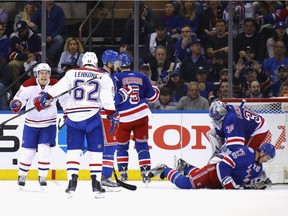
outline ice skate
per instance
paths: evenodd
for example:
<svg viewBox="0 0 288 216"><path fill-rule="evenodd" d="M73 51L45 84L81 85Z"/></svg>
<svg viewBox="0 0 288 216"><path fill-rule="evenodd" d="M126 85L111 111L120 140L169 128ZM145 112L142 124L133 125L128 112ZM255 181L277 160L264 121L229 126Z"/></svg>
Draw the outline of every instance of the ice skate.
<svg viewBox="0 0 288 216"><path fill-rule="evenodd" d="M146 171L142 170L144 171L141 171L141 175L143 183L147 185L145 186L148 187L148 185L151 181L150 177L146 175L148 171L144 170Z"/></svg>
<svg viewBox="0 0 288 216"><path fill-rule="evenodd" d="M75 191L77 186L77 182L78 176L77 174L72 174L72 179L69 180L68 188L64 191L68 194L68 198L71 198L73 195Z"/></svg>
<svg viewBox="0 0 288 216"><path fill-rule="evenodd" d="M184 172L184 169L191 166L190 164L183 160L184 159L179 158L177 161L176 166L176 170L179 172Z"/></svg>
<svg viewBox="0 0 288 216"><path fill-rule="evenodd" d="M47 182L45 177L43 177L39 176L38 179L41 189L42 190L44 190L47 185Z"/></svg>
<svg viewBox="0 0 288 216"><path fill-rule="evenodd" d="M106 177L102 175L101 178L101 184L103 187L104 189L105 187L106 192L117 192L121 191L121 187L115 182L114 182L109 178Z"/></svg>
<svg viewBox="0 0 288 216"><path fill-rule="evenodd" d="M146 175L147 177L152 178L156 176L160 176L164 170L166 167L167 169L167 165L163 164L158 164L157 166L147 172Z"/></svg>
<svg viewBox="0 0 288 216"><path fill-rule="evenodd" d="M128 176L127 171L120 171L120 180L124 182L126 182L128 178Z"/></svg>
<svg viewBox="0 0 288 216"><path fill-rule="evenodd" d="M95 198L104 198L105 196L104 192L105 193L106 192L104 188L102 188L100 183L97 179L96 181L96 175L91 175L92 183L92 190Z"/></svg>
<svg viewBox="0 0 288 216"><path fill-rule="evenodd" d="M25 185L26 180L26 176L18 176L18 181L19 189L22 190Z"/></svg>

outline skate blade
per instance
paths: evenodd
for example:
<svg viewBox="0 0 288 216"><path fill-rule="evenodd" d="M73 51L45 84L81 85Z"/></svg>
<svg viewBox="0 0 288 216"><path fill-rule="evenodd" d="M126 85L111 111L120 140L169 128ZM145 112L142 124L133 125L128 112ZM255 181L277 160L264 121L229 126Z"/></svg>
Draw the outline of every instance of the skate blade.
<svg viewBox="0 0 288 216"><path fill-rule="evenodd" d="M74 196L75 191L68 191L70 192L65 191L67 198L70 199Z"/></svg>
<svg viewBox="0 0 288 216"><path fill-rule="evenodd" d="M19 184L19 190L22 191L24 187L25 186L20 186Z"/></svg>
<svg viewBox="0 0 288 216"><path fill-rule="evenodd" d="M96 199L100 199L105 197L105 193L99 192L100 191L96 191L94 192L93 193L93 194Z"/></svg>
<svg viewBox="0 0 288 216"><path fill-rule="evenodd" d="M105 190L107 192L120 192L121 191L121 187L116 187L102 186Z"/></svg>

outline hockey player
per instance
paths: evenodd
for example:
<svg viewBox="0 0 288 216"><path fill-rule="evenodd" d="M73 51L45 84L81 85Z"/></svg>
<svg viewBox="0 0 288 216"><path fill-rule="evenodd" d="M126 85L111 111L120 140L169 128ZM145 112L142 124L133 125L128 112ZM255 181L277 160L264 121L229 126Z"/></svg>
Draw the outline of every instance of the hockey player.
<svg viewBox="0 0 288 216"><path fill-rule="evenodd" d="M36 110L32 110L26 114L22 140L22 149L19 161L18 184L21 189L25 184L27 174L37 152L38 152L38 179L41 187L47 185L46 179L50 165L50 157L51 147L55 147L56 133L56 126L57 112L56 99L48 105L44 107L44 111L40 113ZM26 110L34 107L34 101L42 94L58 82L59 81L51 77L51 67L46 63L40 63L35 67L37 78L30 78L23 83L11 102L10 103L10 107L13 113L16 114L25 106ZM64 95L58 99L64 111L66 109L68 96Z"/></svg>
<svg viewBox="0 0 288 216"><path fill-rule="evenodd" d="M110 135L109 129L110 131L110 122L107 118L107 116L105 110L101 110L101 115L103 123L104 131L104 147L102 163L102 171L101 182L102 186L107 190L105 191L120 191L121 187L110 179L111 178L114 167L114 157L117 146L116 136L111 134ZM115 66L115 62L118 61L118 53L115 51L110 49L106 49L108 50L105 50L101 57L101 58L103 65L103 71L104 71L112 75L116 70ZM114 80L113 76L110 77L113 79L114 84L115 84L115 80ZM119 92L121 93L121 88Z"/></svg>
<svg viewBox="0 0 288 216"><path fill-rule="evenodd" d="M146 175L151 178L155 176L160 176L163 180L165 177L179 188L182 189L198 189L202 188L215 189L239 189L255 180L261 173L263 167L262 163L264 163L275 157L275 149L273 145L269 143L264 143L256 151L250 147L244 146L238 148L232 151L219 162L207 165L201 168L191 165L181 159L178 160L177 169L175 170L166 166L165 164L160 164L149 171Z"/></svg>
<svg viewBox="0 0 288 216"><path fill-rule="evenodd" d="M132 131L133 133L133 139L135 142L135 147L138 154L138 158L142 179L144 183L148 184L151 180L145 176L145 173L151 169L151 164L148 140L148 123L149 119L148 115L151 113L148 107L148 102L153 103L159 98L159 90L152 86L147 76L139 72L130 71L131 62L131 58L125 53L119 55L119 65L121 72L113 74L116 81L117 89L119 89L126 85L130 85L132 88L132 92L128 99L117 106L120 116L120 122L118 131L116 136L118 145L116 150L118 169L121 175L120 179L125 182L128 177L127 173L128 169L129 155L128 156L129 142Z"/></svg>
<svg viewBox="0 0 288 216"><path fill-rule="evenodd" d="M215 128L211 130L207 133L211 144L215 147L216 150L209 163L214 163L221 158L221 153L223 157L223 154L228 150L234 150L240 146L248 146L256 150L260 147L261 144L265 142L265 139L269 131L268 125L263 117L244 108L243 109L243 104L239 106L226 105L226 104L220 101L214 101L210 106L209 110L209 114L215 126ZM263 181L270 182L270 181L263 172Z"/></svg>
<svg viewBox="0 0 288 216"><path fill-rule="evenodd" d="M86 152L89 156L89 165L92 184L92 190L95 194L95 198L103 198L105 191L101 186L96 174L101 174L102 166L102 154L104 145L103 136L102 122L99 109L104 108L111 123L110 131L112 134L116 132L118 127L119 116L115 109L114 100L115 93L114 90L114 86L110 75L97 69L98 65L98 58L94 52L86 52L82 58L83 68L73 69L67 71L64 77L52 88L47 92L38 100L36 100L34 104L37 110L40 111L44 108L48 100L54 96L72 88L82 83L82 85L71 92L69 96L69 105L65 111L67 115L66 126L67 124L67 171L69 183L65 192L70 196L72 196L76 189L82 151L85 148L84 143L84 137L87 141Z"/></svg>

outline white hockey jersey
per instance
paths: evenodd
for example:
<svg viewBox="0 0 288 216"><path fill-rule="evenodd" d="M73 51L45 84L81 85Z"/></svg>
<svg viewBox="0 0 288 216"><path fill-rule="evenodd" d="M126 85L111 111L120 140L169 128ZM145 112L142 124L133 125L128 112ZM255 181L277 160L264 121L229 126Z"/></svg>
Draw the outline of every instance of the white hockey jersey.
<svg viewBox="0 0 288 216"><path fill-rule="evenodd" d="M49 90L52 86L58 82L58 79L51 78L49 82L46 86L42 87L38 82L37 78L30 78L23 83L13 99L21 100L22 105L21 109L25 106L26 111L34 106L34 102L35 98L40 96L41 92L43 93ZM51 125L55 125L57 121L57 108L56 101L58 100L53 100L50 105L40 112L35 109L27 113L25 117L25 124L31 127L41 128L50 126ZM67 105L68 99L68 95L64 95L59 98L59 102L64 111Z"/></svg>
<svg viewBox="0 0 288 216"><path fill-rule="evenodd" d="M114 97L115 93L113 81L108 73L101 71L91 67L87 67L81 68L74 69L67 71L65 75L58 83L48 90L49 94L54 97L76 86L80 86L69 93L69 104L65 112L70 120L78 122L85 120L91 117L97 113L102 107L106 110L115 110ZM86 82L93 77L96 78L86 84Z"/></svg>

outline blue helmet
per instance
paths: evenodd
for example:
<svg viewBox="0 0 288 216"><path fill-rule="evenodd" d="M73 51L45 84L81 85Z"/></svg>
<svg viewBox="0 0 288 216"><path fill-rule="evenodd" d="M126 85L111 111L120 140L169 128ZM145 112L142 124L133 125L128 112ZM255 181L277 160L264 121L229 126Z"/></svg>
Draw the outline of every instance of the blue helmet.
<svg viewBox="0 0 288 216"><path fill-rule="evenodd" d="M102 54L101 59L103 63L103 65L105 65L109 62L113 63L114 65L114 62L118 60L119 54L115 51L111 49L106 49L108 50L104 50L106 51Z"/></svg>
<svg viewBox="0 0 288 216"><path fill-rule="evenodd" d="M264 143L259 147L259 151L262 151L263 149L265 156L269 156L272 160L274 158L276 153L275 148L271 143Z"/></svg>
<svg viewBox="0 0 288 216"><path fill-rule="evenodd" d="M128 53L124 52L125 53L121 53L119 56L119 67L129 67L133 61L133 59Z"/></svg>
<svg viewBox="0 0 288 216"><path fill-rule="evenodd" d="M209 111L209 115L210 117L213 121L216 127L219 129L222 127L222 123L224 119L224 118L228 112L226 106L226 104L222 102L217 100L218 101L213 101L210 106Z"/></svg>

